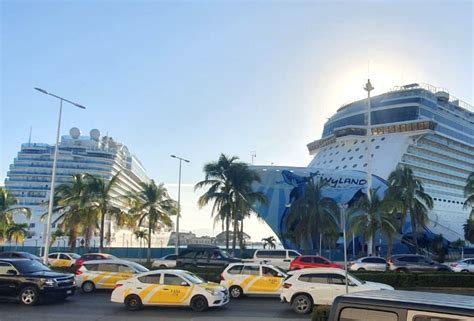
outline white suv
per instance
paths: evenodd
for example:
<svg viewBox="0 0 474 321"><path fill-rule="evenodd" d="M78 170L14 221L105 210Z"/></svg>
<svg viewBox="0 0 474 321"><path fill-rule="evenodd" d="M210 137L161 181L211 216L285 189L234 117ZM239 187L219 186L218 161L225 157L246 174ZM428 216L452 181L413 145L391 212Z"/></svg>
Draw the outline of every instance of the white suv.
<svg viewBox="0 0 474 321"><path fill-rule="evenodd" d="M290 277L285 280L280 298L282 302L290 303L294 311L299 314L309 313L314 305L331 305L337 296L345 294L345 271L334 268L312 268L310 269L304 269L292 272ZM394 288L385 284L362 281L353 276L348 274L349 293L372 290L394 290Z"/></svg>
<svg viewBox="0 0 474 321"><path fill-rule="evenodd" d="M287 250L283 249L281 250L256 250L253 257L250 261L256 263L261 263L270 264L285 270L289 270L291 261L302 255L296 251L292 250Z"/></svg>

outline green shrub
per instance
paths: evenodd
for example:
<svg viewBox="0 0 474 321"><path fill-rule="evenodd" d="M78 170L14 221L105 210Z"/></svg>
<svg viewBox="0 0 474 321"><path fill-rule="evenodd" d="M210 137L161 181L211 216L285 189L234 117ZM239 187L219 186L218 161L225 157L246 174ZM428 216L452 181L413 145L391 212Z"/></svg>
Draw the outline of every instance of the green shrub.
<svg viewBox="0 0 474 321"><path fill-rule="evenodd" d="M325 305L319 305L321 306L316 306L313 310L311 320L314 321L326 321L329 319L330 309L331 311L331 306Z"/></svg>

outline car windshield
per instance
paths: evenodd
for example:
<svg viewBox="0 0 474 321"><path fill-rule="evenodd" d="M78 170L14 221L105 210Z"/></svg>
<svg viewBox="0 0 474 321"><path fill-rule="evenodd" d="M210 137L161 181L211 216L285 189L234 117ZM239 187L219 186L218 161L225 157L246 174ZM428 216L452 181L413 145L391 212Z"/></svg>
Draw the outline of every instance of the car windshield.
<svg viewBox="0 0 474 321"><path fill-rule="evenodd" d="M227 251L223 250L221 250L220 253L222 256L223 257L227 259L232 257L231 256Z"/></svg>
<svg viewBox="0 0 474 321"><path fill-rule="evenodd" d="M69 253L70 257L73 259L79 259L80 257L81 256L75 253Z"/></svg>
<svg viewBox="0 0 474 321"><path fill-rule="evenodd" d="M22 261L18 261L12 262L12 263L19 272L23 274L26 273L32 273L44 271L51 271L48 267L41 263L35 260L20 260Z"/></svg>
<svg viewBox="0 0 474 321"><path fill-rule="evenodd" d="M348 279L354 283L358 284L355 282L353 281L357 281L360 284L364 284L367 282L365 281L360 279L351 274L346 274L348 275Z"/></svg>
<svg viewBox="0 0 474 321"><path fill-rule="evenodd" d="M287 276L287 273L283 271L283 270L276 266L272 266L272 268L278 272L283 276Z"/></svg>
<svg viewBox="0 0 474 321"><path fill-rule="evenodd" d="M194 284L199 284L206 283L206 281L200 277L196 275L189 272L185 273L184 272L183 276L185 279Z"/></svg>
<svg viewBox="0 0 474 321"><path fill-rule="evenodd" d="M147 272L150 270L145 267L139 264L134 262L130 262L130 265L136 270L141 273L143 272Z"/></svg>

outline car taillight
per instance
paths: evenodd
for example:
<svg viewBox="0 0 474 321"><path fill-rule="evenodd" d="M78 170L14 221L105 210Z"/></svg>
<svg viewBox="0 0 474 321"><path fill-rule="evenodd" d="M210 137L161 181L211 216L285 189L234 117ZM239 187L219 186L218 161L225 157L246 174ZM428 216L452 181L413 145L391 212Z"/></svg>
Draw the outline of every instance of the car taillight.
<svg viewBox="0 0 474 321"><path fill-rule="evenodd" d="M77 276L81 275L84 273L82 271L78 270L75 272L76 277Z"/></svg>
<svg viewBox="0 0 474 321"><path fill-rule="evenodd" d="M388 264L393 264L394 262L392 258L389 258L387 261Z"/></svg>
<svg viewBox="0 0 474 321"><path fill-rule="evenodd" d="M283 286L283 288L288 289L293 285L289 283L284 283Z"/></svg>
<svg viewBox="0 0 474 321"><path fill-rule="evenodd" d="M458 263L454 263L450 264L451 267L455 267L458 266Z"/></svg>
<svg viewBox="0 0 474 321"><path fill-rule="evenodd" d="M120 283L116 283L118 284L115 284L114 290L124 285Z"/></svg>
<svg viewBox="0 0 474 321"><path fill-rule="evenodd" d="M223 274L222 272L220 276L221 280L221 281L225 281L225 279Z"/></svg>

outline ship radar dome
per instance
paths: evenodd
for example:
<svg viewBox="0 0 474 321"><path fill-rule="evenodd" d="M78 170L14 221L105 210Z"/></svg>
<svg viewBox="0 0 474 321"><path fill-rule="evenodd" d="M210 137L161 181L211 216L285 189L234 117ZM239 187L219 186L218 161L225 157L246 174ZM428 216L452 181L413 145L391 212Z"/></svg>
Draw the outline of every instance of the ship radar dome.
<svg viewBox="0 0 474 321"><path fill-rule="evenodd" d="M100 135L100 131L97 129L92 129L90 132L90 136L92 140L97 141L99 141Z"/></svg>
<svg viewBox="0 0 474 321"><path fill-rule="evenodd" d="M70 136L74 139L78 139L80 136L81 132L79 128L75 127L71 128L69 132Z"/></svg>

